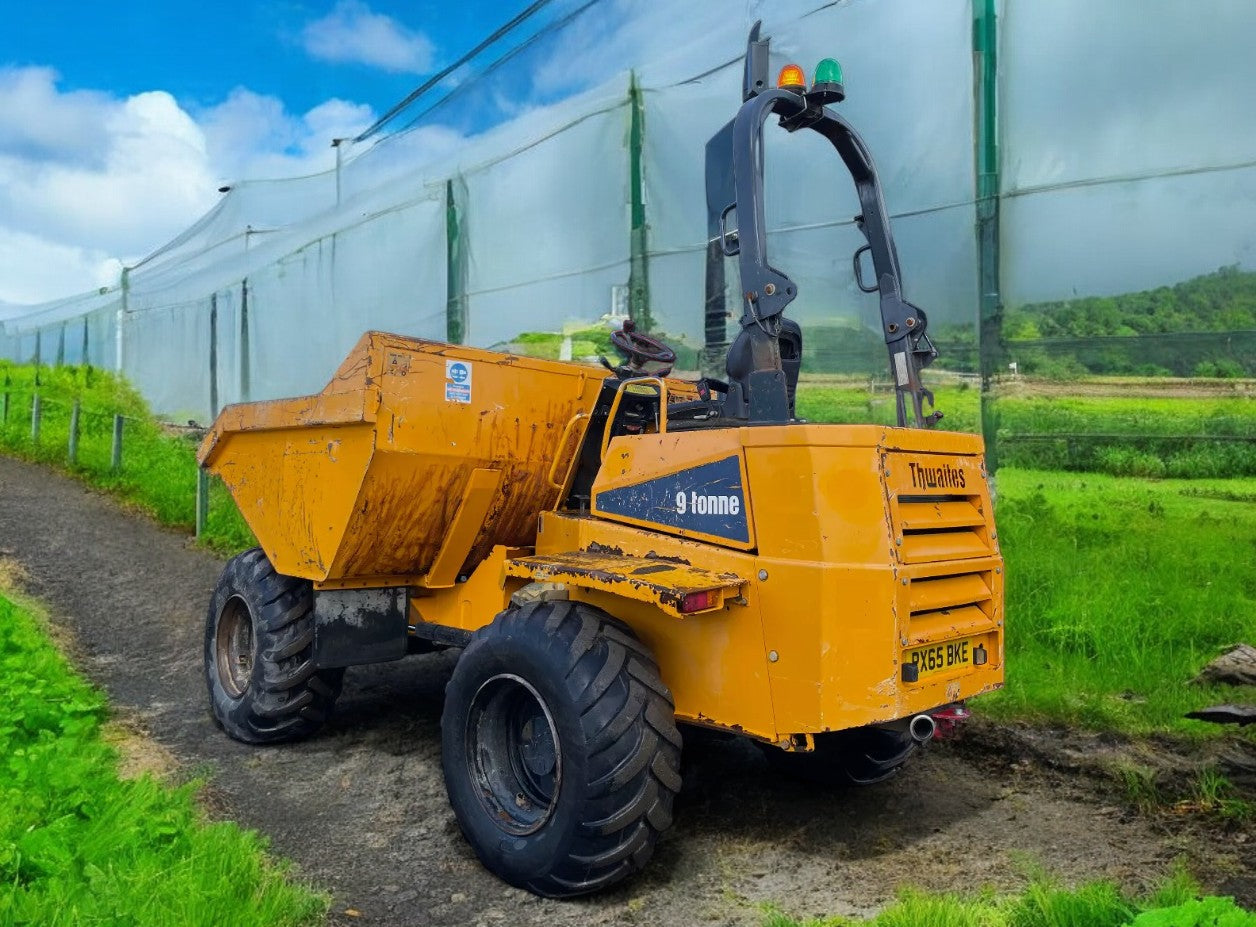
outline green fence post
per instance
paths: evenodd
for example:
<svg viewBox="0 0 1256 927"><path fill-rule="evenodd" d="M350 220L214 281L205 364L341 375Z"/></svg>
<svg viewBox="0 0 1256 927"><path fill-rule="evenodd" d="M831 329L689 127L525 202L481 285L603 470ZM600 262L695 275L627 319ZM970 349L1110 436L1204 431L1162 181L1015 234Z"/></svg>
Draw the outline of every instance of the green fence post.
<svg viewBox="0 0 1256 927"><path fill-rule="evenodd" d="M2 418L0 418L0 423L7 425L9 419L10 405L10 395L9 388L11 384L10 374L6 373L4 380L4 386L2 406Z"/></svg>
<svg viewBox="0 0 1256 927"><path fill-rule="evenodd" d="M446 341L453 344L464 344L468 331L468 303L466 294L468 275L468 260L465 209L459 210L459 200L465 202L465 195L459 196L460 189L451 178L446 182L447 278Z"/></svg>
<svg viewBox="0 0 1256 927"><path fill-rule="evenodd" d="M977 212L976 222L979 300L978 346L981 379L980 408L988 471L992 474L998 467L997 439L998 418L994 392L994 380L1001 367L1002 315L1000 269L1000 201L1001 189L998 126L998 79L997 58L998 36L996 0L974 0L973 40L976 155L975 159Z"/></svg>
<svg viewBox="0 0 1256 927"><path fill-rule="evenodd" d="M32 399L31 426L32 443L38 444L40 435L42 412L42 407L41 398L37 390L33 395Z"/></svg>
<svg viewBox="0 0 1256 927"><path fill-rule="evenodd" d="M76 398L72 405L69 425L68 448L68 458L70 466L77 465L80 421L81 400Z"/></svg>
<svg viewBox="0 0 1256 927"><path fill-rule="evenodd" d="M122 461L123 431L124 416L115 412L113 424L113 430L111 452L111 471L115 473L121 471Z"/></svg>

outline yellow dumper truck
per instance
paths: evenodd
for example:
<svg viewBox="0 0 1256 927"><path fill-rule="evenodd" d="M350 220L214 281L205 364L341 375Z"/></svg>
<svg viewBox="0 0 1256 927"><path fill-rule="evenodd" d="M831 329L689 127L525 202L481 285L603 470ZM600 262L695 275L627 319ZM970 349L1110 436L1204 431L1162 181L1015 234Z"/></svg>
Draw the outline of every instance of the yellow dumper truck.
<svg viewBox="0 0 1256 927"><path fill-rule="evenodd" d="M448 686L442 719L443 767L449 797L464 835L486 866L511 884L557 898L600 890L642 868L673 816L684 722L742 734L801 767L851 784L884 780L935 732L932 714L1003 683L1002 566L979 436L941 431L919 372L935 356L923 312L902 298L898 263L875 170L860 137L828 105L842 99L840 68L826 59L809 89L796 67L767 87L767 46L755 30L747 53L745 100L736 118L707 145L713 263L738 257L743 328L728 350L726 380L685 381L668 375L675 356L664 344L628 325L611 337L623 360L603 367L542 360L373 332L364 336L319 395L227 407L201 446L201 464L225 481L261 546L230 561L209 604L204 663L213 713L228 735L253 744L289 740L315 733L332 712L345 668L441 647L463 648ZM782 315L797 287L767 262L763 216L762 133L771 114L788 130L813 130L830 140L855 180L884 329L897 396L898 427L809 424L793 414L803 333Z"/></svg>

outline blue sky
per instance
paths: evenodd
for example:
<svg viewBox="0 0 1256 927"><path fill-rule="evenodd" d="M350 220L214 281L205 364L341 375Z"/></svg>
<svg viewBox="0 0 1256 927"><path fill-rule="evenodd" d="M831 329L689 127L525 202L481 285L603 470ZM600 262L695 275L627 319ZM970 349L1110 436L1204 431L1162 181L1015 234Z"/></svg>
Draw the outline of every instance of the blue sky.
<svg viewBox="0 0 1256 927"><path fill-rule="evenodd" d="M0 302L37 302L117 281L118 269L163 244L215 204L219 185L244 179L295 176L329 168L334 160L330 139L360 132L433 73L456 59L528 5L530 0L255 0L136 2L121 5L62 0L0 0Z"/></svg>
<svg viewBox="0 0 1256 927"><path fill-rule="evenodd" d="M459 4L429 0L370 0L366 2L301 2L297 0L221 0L215 3L186 2L107 4L45 0L36 3L7 0L0 4L0 64L7 66L51 66L59 72L63 90L104 90L123 96L151 90L166 90L187 107L204 108L220 102L237 86L282 99L293 111L304 112L331 98L347 99L382 110L405 95L429 73L455 59L527 5L527 0L462 0Z"/></svg>

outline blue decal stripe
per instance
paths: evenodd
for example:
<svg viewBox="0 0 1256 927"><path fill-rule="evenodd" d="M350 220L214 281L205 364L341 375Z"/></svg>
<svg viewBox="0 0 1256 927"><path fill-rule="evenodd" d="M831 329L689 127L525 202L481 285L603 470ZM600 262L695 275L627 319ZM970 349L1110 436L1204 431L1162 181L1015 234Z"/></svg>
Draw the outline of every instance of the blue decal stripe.
<svg viewBox="0 0 1256 927"><path fill-rule="evenodd" d="M594 504L597 511L744 543L749 543L749 525L746 500L740 472L740 456L734 455L723 459L682 470L636 484L597 493Z"/></svg>

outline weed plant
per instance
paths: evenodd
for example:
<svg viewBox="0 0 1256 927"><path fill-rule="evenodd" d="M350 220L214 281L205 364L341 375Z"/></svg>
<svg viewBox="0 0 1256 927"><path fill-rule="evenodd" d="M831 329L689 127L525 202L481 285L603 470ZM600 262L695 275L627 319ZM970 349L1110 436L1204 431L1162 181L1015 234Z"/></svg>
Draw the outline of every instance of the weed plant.
<svg viewBox="0 0 1256 927"><path fill-rule="evenodd" d="M928 894L913 890L903 892L896 902L871 919L836 917L798 921L770 907L764 919L764 927L1256 927L1256 915L1243 910L1229 897L1201 896L1197 885L1180 873L1145 898L1126 894L1109 882L1093 882L1069 891L1038 877L1019 895L1000 897L988 892L974 896Z"/></svg>
<svg viewBox="0 0 1256 927"><path fill-rule="evenodd" d="M108 712L102 695L77 677L50 643L33 612L0 595L0 755L0 924L64 927L103 924L147 927L232 925L236 927L282 927L320 923L327 901L290 879L286 865L267 860L265 839L232 823L204 823L195 803L196 782L171 790L148 776L132 780L119 779L116 752L102 740L101 725Z"/></svg>

